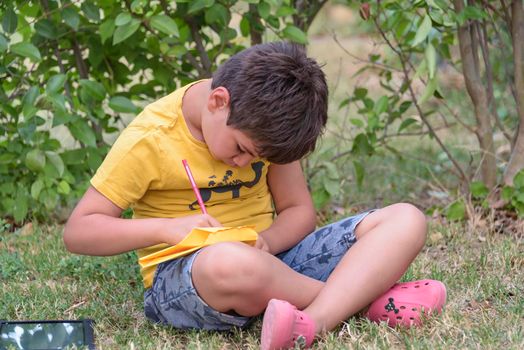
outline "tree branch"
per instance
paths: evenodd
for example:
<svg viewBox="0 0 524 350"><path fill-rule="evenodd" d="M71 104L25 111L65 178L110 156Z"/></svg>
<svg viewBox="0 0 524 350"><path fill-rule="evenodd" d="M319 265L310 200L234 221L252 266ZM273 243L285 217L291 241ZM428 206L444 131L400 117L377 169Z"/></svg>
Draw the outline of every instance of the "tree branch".
<svg viewBox="0 0 524 350"><path fill-rule="evenodd" d="M73 34L73 41L72 39L73 46L73 50L77 68L79 73L80 78L84 79L88 79L88 70L84 60L83 60L82 56L82 52L77 40L75 34Z"/></svg>
<svg viewBox="0 0 524 350"><path fill-rule="evenodd" d="M302 30L303 30L306 34L312 22L321 8L322 8L328 0L314 1L300 0L292 1L292 5L297 11L297 13L293 15L293 24Z"/></svg>
<svg viewBox="0 0 524 350"><path fill-rule="evenodd" d="M52 43L53 48L56 58L57 56L57 61L59 68L60 73L65 74L67 73L63 64L58 44L56 40L53 40ZM66 81L64 87L66 95L71 105L72 108L73 105L73 100L71 94L69 83ZM44 13L46 18L49 19L50 13L49 15L49 10L48 1L46 0L42 0L42 5L44 9Z"/></svg>
<svg viewBox="0 0 524 350"><path fill-rule="evenodd" d="M475 57L479 58L474 48L474 42L470 39L476 37L472 32L472 26L470 24L458 26L459 47L462 60L462 67L466 85L466 88L474 106L475 116L477 123L476 134L481 148L482 156L480 164L483 181L490 190L496 185L496 163L493 139L492 129L490 121L486 92L484 88L478 71L476 68ZM458 13L462 12L464 8L463 0L454 0L455 10Z"/></svg>
<svg viewBox="0 0 524 350"><path fill-rule="evenodd" d="M468 183L468 179L461 166L460 165L451 154L440 138L436 133L434 129L427 119L419 104L415 93L412 86L407 66L406 60L402 52L396 49L395 47L388 38L380 26L377 20L378 14L377 17L373 17L375 25L379 32L381 36L385 41L388 46L399 58L406 83L407 84L410 96L421 119L428 129L431 135L433 136L440 147L446 154L448 158L452 163L457 170L459 175L458 177L462 180L464 184Z"/></svg>
<svg viewBox="0 0 524 350"><path fill-rule="evenodd" d="M486 22L482 20L482 24L476 20L475 25L475 29L479 38L479 42L482 54L482 56L486 72L487 93L488 101L488 107L494 120L496 125L501 131L507 140L511 143L512 138L501 123L497 113L496 102L494 97L493 86L493 75L492 68L489 55L489 47L487 41L487 37Z"/></svg>
<svg viewBox="0 0 524 350"><path fill-rule="evenodd" d="M255 4L249 4L249 12L251 15L251 20L254 22L250 24L250 31L251 45L253 46L262 43L262 36L260 31L256 30L256 27L263 27L262 23L261 23L257 8Z"/></svg>
<svg viewBox="0 0 524 350"><path fill-rule="evenodd" d="M522 0L514 0L511 7L512 13L512 35L515 77L516 99L517 112L519 119L519 125L514 146L512 150L512 153L504 175L504 183L512 185L514 176L524 167L524 12Z"/></svg>
<svg viewBox="0 0 524 350"><path fill-rule="evenodd" d="M201 60L202 67L205 74L200 77L205 78L211 77L212 72L211 71L212 64L210 60L206 50L203 43L203 40L199 32L199 27L195 21L192 17L186 16L185 20L188 24L190 28L192 36L194 41Z"/></svg>

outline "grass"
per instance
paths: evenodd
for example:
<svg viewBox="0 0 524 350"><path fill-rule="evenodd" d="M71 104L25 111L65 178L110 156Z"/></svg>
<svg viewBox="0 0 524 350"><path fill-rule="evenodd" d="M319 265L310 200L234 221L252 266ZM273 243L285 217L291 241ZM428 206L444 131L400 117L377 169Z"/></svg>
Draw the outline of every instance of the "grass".
<svg viewBox="0 0 524 350"><path fill-rule="evenodd" d="M143 315L141 282L133 253L105 258L76 256L66 252L61 239L62 226L33 226L29 225L13 233L0 232L0 319L63 319L92 318L96 320L95 332L97 347L101 349L257 349L261 323L258 319L249 330L226 333L181 331L149 323ZM406 274L403 279L434 278L444 281L448 288L448 302L443 315L429 320L424 327L409 330L389 328L383 325L373 324L360 317L353 317L334 331L317 341L314 349L404 348L425 349L501 348L513 349L524 348L524 294L524 253L522 236L496 233L489 227L472 228L467 224L462 225L433 222L426 247Z"/></svg>

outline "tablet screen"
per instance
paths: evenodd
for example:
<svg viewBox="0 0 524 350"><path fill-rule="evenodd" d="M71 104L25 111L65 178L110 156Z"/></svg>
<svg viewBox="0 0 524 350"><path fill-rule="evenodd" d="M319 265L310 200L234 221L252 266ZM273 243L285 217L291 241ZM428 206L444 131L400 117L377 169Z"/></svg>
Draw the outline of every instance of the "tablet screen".
<svg viewBox="0 0 524 350"><path fill-rule="evenodd" d="M72 321L54 322L34 321L36 322L12 322L0 323L0 349L29 349L33 350L40 349L66 349L72 346L82 349L87 347L84 328L84 323L80 321L76 322Z"/></svg>

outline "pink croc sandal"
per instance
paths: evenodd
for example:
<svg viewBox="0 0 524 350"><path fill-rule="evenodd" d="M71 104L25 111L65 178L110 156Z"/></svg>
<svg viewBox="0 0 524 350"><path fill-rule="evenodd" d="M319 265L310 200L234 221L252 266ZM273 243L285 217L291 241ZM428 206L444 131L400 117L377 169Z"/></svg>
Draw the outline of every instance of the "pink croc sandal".
<svg viewBox="0 0 524 350"><path fill-rule="evenodd" d="M273 350L294 348L297 344L302 348L310 346L314 340L315 330L315 325L313 320L305 313L297 309L294 305L282 300L272 299L269 302L264 315L261 337L261 350Z"/></svg>
<svg viewBox="0 0 524 350"><path fill-rule="evenodd" d="M395 285L371 304L365 316L375 322L386 321L391 328L398 325L407 326L420 325L422 322L423 314L428 315L435 313L441 313L443 307L446 301L446 287L441 281L429 280L422 280L395 284Z"/></svg>

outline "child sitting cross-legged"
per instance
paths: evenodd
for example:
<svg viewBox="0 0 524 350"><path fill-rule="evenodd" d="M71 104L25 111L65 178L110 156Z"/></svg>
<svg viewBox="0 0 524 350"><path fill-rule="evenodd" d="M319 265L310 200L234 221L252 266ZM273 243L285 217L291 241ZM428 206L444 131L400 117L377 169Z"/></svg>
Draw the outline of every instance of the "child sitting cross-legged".
<svg viewBox="0 0 524 350"><path fill-rule="evenodd" d="M92 179L91 184L69 218L64 233L65 246L73 253L104 256L135 250L142 257L181 242L195 227L211 227L252 225L259 235L254 247L240 242L224 242L211 245L190 254L141 269L145 289L144 298L145 314L150 320L180 328L223 330L246 326L252 318L265 312L260 343L263 349L292 349L296 344L311 345L315 337L334 328L341 322L367 307L365 315L374 321L407 326L421 324L425 314L441 311L446 299L446 289L440 281L430 280L397 283L424 245L427 228L424 214L411 204L400 203L358 214L316 229L316 215L299 160L312 151L326 124L328 92L324 75L318 64L299 46L282 41L254 46L236 54L221 65L211 79L200 80L183 87L147 106L122 133ZM181 161L187 158L208 214L201 213ZM134 213L133 219L121 219L121 213L131 206Z"/></svg>

